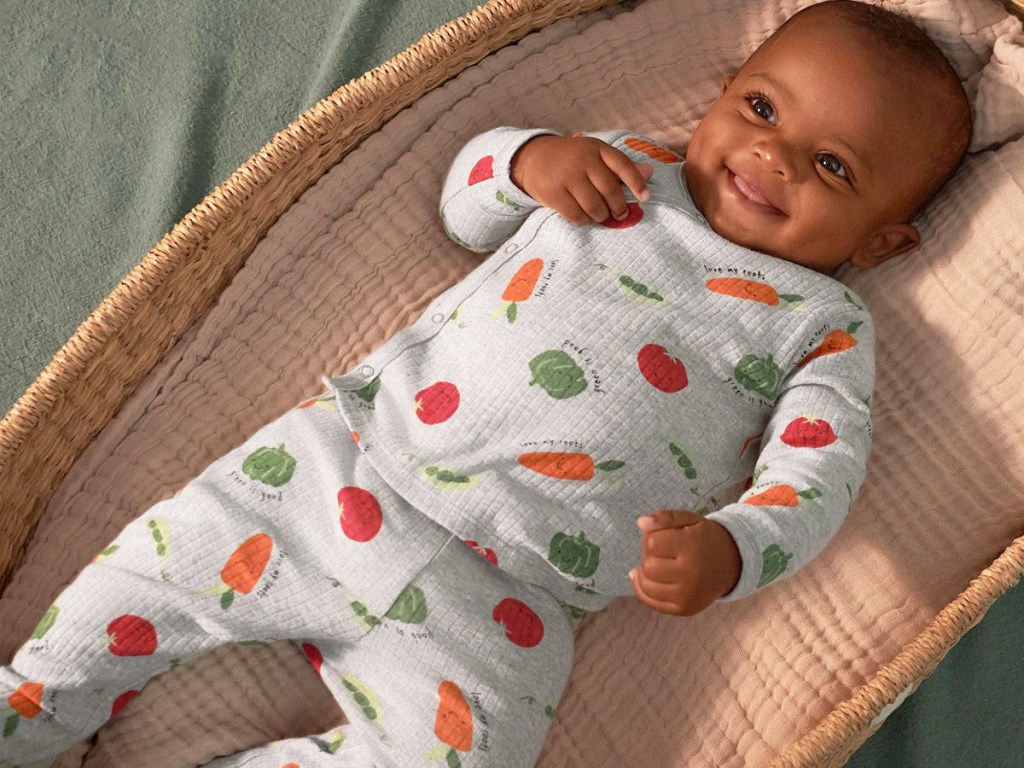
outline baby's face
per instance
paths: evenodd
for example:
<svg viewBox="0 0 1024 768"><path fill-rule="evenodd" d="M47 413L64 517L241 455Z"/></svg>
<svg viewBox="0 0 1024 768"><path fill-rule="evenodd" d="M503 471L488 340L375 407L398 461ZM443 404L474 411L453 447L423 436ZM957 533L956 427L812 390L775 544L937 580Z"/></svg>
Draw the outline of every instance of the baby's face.
<svg viewBox="0 0 1024 768"><path fill-rule="evenodd" d="M823 14L801 18L756 52L734 78L727 78L720 96L693 134L684 171L695 204L718 234L736 243L825 273L850 258L857 266L868 267L917 244L917 231L905 223L913 198L928 181L930 169L929 119L936 119L924 88L913 90L854 35Z"/></svg>

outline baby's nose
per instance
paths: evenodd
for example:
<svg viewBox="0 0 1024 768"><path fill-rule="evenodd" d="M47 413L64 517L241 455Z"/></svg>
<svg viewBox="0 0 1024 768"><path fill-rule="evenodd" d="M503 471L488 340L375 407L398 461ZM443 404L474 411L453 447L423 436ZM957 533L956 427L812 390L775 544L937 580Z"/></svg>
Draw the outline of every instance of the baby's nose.
<svg viewBox="0 0 1024 768"><path fill-rule="evenodd" d="M776 173L787 179L791 178L793 174L793 167L789 151L778 141L759 141L754 146L754 153L761 161L769 172Z"/></svg>

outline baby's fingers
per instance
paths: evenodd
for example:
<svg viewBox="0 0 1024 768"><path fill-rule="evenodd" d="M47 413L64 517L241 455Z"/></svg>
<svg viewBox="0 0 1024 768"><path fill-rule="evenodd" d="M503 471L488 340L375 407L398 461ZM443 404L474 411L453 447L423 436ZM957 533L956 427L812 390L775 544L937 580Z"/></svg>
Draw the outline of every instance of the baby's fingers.
<svg viewBox="0 0 1024 768"><path fill-rule="evenodd" d="M653 173L653 167L646 163L636 163L621 151L607 145L601 148L601 155L605 164L630 190L639 201L647 201L650 196L647 181Z"/></svg>
<svg viewBox="0 0 1024 768"><path fill-rule="evenodd" d="M669 615L682 615L682 607L678 604L678 600L673 599L671 586L665 585L652 582L644 577L640 571L635 569L629 573L634 591L639 601L644 605L652 610Z"/></svg>

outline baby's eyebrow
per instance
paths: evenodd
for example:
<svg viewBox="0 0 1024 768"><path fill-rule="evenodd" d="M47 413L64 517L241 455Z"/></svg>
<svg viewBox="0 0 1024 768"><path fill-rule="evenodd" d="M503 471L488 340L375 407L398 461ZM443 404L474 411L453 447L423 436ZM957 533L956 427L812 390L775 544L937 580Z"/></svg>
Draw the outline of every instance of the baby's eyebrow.
<svg viewBox="0 0 1024 768"><path fill-rule="evenodd" d="M763 72L752 73L749 77L754 78L759 78L767 82L773 90L781 94L787 100L792 101L796 101L794 94L783 84L767 73Z"/></svg>

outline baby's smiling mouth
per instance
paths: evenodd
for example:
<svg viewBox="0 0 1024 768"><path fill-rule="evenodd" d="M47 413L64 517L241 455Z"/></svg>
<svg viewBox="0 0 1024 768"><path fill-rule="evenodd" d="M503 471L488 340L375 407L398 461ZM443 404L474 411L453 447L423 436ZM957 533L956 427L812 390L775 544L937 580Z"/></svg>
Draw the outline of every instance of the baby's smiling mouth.
<svg viewBox="0 0 1024 768"><path fill-rule="evenodd" d="M776 207L764 194L759 188L746 178L735 173L730 168L726 167L729 187L737 201L747 209L758 213L781 217L786 215L783 211Z"/></svg>

